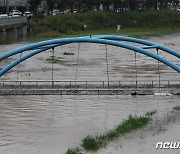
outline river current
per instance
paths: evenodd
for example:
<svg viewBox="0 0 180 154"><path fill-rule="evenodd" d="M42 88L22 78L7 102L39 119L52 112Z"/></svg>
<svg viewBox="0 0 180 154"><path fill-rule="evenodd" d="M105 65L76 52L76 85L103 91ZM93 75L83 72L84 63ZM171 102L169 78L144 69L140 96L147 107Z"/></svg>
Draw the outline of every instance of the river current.
<svg viewBox="0 0 180 154"><path fill-rule="evenodd" d="M68 148L76 147L80 145L83 138L88 135L97 135L105 132L113 128L120 123L130 115L143 115L150 111L157 110L156 119L162 119L165 114L172 112L174 106L180 105L180 96L116 96L75 96L0 96L0 153L5 154L62 154L66 152ZM54 80L83 80L100 81L107 80L107 65L105 57L105 45L100 45L83 43L80 48L80 52L77 64L78 44L72 44L55 49L55 55L64 61L59 64L54 64ZM131 153L138 154L149 154L153 153L164 154L164 153L179 154L180 150L160 150L156 151L155 144L159 141L174 141L178 142L180 137L180 121L176 121L166 126L164 126L167 130L154 135L148 131L143 135L139 132L129 136L124 137L119 141L110 143L106 149L102 149L97 153L104 154L118 154L122 153L127 154ZM45 60L53 54L50 50L28 60L17 66L0 79L3 80L51 80L52 70L52 65ZM108 52L109 76L112 81L135 82L134 52L129 52L124 49L119 49L115 47L108 46ZM138 54L137 56L138 80L141 81L151 82L153 80L157 81L159 77L157 67L157 61L151 59L145 56ZM154 37L148 38L148 40L167 46L177 51L180 51L180 34L160 37ZM171 82L179 82L179 74L163 64L160 64L160 70L161 80L167 80ZM9 45L0 45L0 54L10 50L28 44L26 43L20 43ZM180 60L161 52L161 55L171 60L179 66ZM11 59L1 63L1 68L8 64ZM64 52L74 52L72 56L63 55ZM14 59L21 55L11 57Z"/></svg>

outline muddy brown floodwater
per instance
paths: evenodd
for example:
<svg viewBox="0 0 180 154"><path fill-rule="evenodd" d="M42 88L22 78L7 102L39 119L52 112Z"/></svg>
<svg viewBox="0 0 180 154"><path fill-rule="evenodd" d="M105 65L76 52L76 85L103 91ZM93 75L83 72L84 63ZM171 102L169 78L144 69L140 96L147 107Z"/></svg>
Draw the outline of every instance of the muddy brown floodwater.
<svg viewBox="0 0 180 154"><path fill-rule="evenodd" d="M59 96L0 96L0 153L5 154L62 154L66 152L68 148L72 148L80 145L83 138L87 135L97 135L113 128L120 123L130 115L142 115L153 110L157 110L157 114L154 117L153 125L142 129L124 136L118 140L109 144L106 149L101 149L97 154L132 154L130 153L139 154L180 154L180 149L168 149L160 150L155 148L156 143L160 141L165 142L180 142L180 116L179 112L176 113L173 121L167 120L169 115L171 115L174 106L180 105L180 96L122 96ZM60 59L58 63L53 65L54 69L54 80L67 80L100 81L107 81L107 67L105 55L105 46L103 45L82 43L80 46L80 51L77 68L77 56L78 44L72 44L56 48L54 55ZM14 68L5 75L0 80L51 80L52 76L52 64L48 63L46 59L53 55L50 50L37 55ZM109 76L111 81L131 82L135 82L134 52L115 47L107 46L108 51ZM142 55L137 54L138 82L158 82L158 69L157 61ZM180 50L180 34L147 38L146 39L169 47L179 52ZM162 82L179 83L179 74L163 64L160 64L160 75ZM0 45L0 54L10 50L28 44L26 43L18 43L20 44L4 45ZM167 55L161 51L160 55L171 60L178 65L180 65L180 59ZM0 68L2 68L12 60L20 56L20 54L0 63ZM73 52L75 55L63 55L64 52Z"/></svg>

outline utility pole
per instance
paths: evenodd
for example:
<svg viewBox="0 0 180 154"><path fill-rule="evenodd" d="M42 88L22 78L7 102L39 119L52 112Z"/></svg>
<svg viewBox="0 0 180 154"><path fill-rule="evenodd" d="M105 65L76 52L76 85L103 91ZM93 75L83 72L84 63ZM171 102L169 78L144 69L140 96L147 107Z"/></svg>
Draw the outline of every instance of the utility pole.
<svg viewBox="0 0 180 154"><path fill-rule="evenodd" d="M159 4L158 0L157 1L157 10L159 10Z"/></svg>
<svg viewBox="0 0 180 154"><path fill-rule="evenodd" d="M6 4L5 0L4 1L4 7L3 12L6 13Z"/></svg>
<svg viewBox="0 0 180 154"><path fill-rule="evenodd" d="M6 14L9 14L9 5L8 0L4 0L6 1Z"/></svg>

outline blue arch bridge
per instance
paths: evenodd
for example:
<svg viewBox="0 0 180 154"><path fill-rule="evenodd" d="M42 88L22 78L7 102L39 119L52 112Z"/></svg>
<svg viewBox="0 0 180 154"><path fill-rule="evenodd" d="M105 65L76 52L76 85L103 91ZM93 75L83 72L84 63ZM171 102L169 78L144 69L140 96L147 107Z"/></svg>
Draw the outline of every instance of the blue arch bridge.
<svg viewBox="0 0 180 154"><path fill-rule="evenodd" d="M140 53L158 61L158 65L162 63L174 70L179 75L180 71L180 67L173 62L159 55L159 51L168 53L169 55L173 56L179 60L180 56L180 53L175 51L171 49L155 43L140 39L129 37L122 36L104 35L95 35L93 36L89 36L69 38L63 38L44 41L31 44L9 51L0 55L0 62L9 58L15 55L25 53L18 58L14 60L0 70L0 95L31 95L35 94L40 95L53 95L51 94L60 95L75 95L79 94L83 95L92 94L104 95L115 94L119 95L124 94L129 94L134 95L138 94L142 95L161 94L169 94L180 95L180 83L172 84L169 81L165 84L161 84L160 77L159 73L159 83L154 85L153 81L148 84L139 84L137 80L137 73L136 76L136 82L133 84L123 84L119 81L120 82L111 82L108 76L107 81L98 81L91 83L91 81L76 81L78 80L70 81L57 81L53 80L53 73L51 81L21 81L17 80L15 81L3 80L3 76L10 70L17 65L28 59L49 49L53 49L53 54L56 47L68 44L75 43L93 43L109 45L127 49L135 53L135 61L136 59L136 53ZM153 52L149 49L155 49L156 53ZM108 64L107 66L107 77L108 75Z"/></svg>

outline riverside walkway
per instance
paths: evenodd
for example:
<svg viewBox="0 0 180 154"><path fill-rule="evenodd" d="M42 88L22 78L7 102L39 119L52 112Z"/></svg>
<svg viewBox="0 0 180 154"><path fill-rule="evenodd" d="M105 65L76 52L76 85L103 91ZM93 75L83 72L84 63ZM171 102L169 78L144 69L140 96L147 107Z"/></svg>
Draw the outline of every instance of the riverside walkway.
<svg viewBox="0 0 180 154"><path fill-rule="evenodd" d="M180 84L172 84L168 81L164 81L160 86L158 83L158 81L144 84L128 83L119 82L115 81L114 82L98 81L52 81L0 81L0 95L157 95L155 94L159 93L162 95L180 95Z"/></svg>

